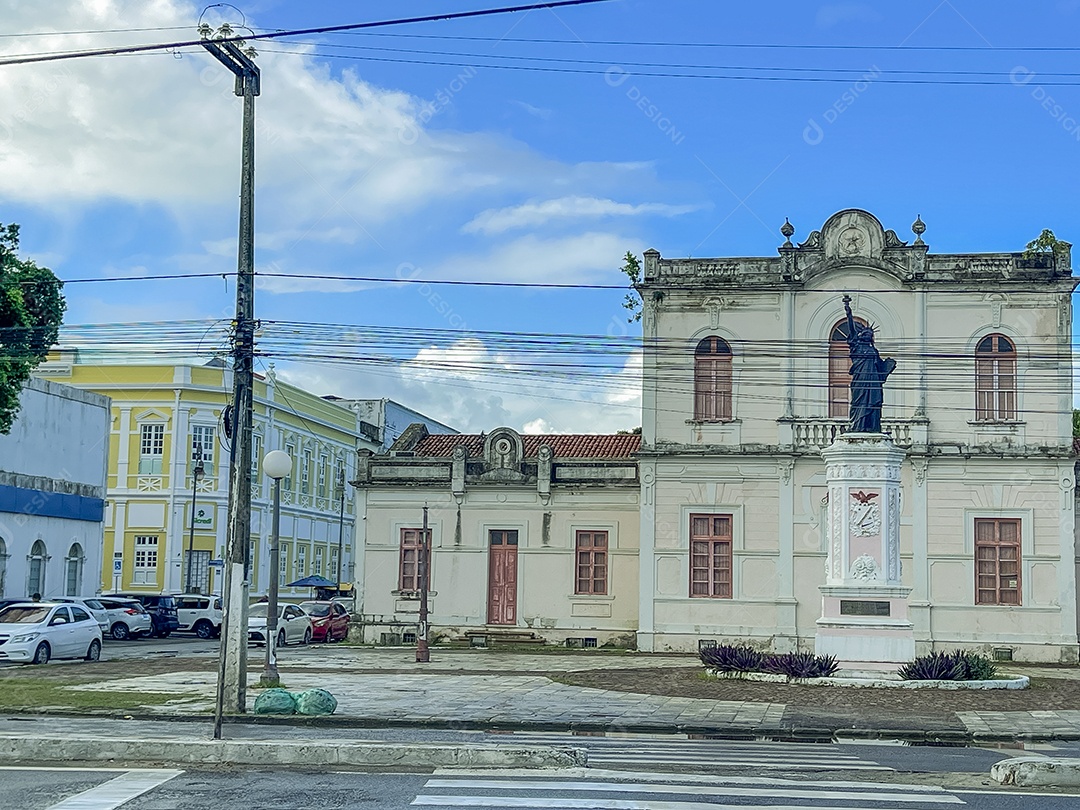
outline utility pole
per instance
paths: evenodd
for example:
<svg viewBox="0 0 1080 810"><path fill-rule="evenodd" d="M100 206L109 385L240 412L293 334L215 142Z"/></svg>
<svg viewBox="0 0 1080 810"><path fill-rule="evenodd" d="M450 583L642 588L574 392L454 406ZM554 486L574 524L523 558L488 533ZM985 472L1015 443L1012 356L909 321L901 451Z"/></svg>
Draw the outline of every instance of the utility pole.
<svg viewBox="0 0 1080 810"><path fill-rule="evenodd" d="M418 563L418 573L420 594L419 621L415 662L429 663L428 626L428 570L429 566L428 517L428 508L425 504L423 508L423 523L420 541L420 551Z"/></svg>
<svg viewBox="0 0 1080 810"><path fill-rule="evenodd" d="M243 98L242 156L238 260L233 370L234 385L231 427L229 498L229 522L226 541L223 599L223 613L214 732L214 739L220 739L223 713L240 714L246 711L247 649L247 615L250 536L254 330L254 241L255 98L260 92L260 71L249 56L235 42L204 39L200 44L236 76L234 93Z"/></svg>
<svg viewBox="0 0 1080 810"><path fill-rule="evenodd" d="M345 467L340 467L338 473L337 485L338 491L337 493L340 499L339 534L337 565L337 589L339 597L341 596L342 578L344 521L346 484ZM355 542L353 546L355 552Z"/></svg>

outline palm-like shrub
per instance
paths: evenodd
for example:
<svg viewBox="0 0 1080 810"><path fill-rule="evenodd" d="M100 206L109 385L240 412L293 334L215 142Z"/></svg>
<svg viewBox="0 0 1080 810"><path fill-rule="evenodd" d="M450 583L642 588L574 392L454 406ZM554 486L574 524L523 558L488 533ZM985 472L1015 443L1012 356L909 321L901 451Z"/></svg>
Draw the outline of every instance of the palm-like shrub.
<svg viewBox="0 0 1080 810"><path fill-rule="evenodd" d="M762 665L765 657L763 653L751 647L743 645L737 646L724 644L706 648L699 651L699 656L703 664L707 667L722 673L730 673L737 672L741 673L761 671Z"/></svg>
<svg viewBox="0 0 1080 810"><path fill-rule="evenodd" d="M994 678L997 673L996 666L985 656L969 651L956 650L952 652L934 652L924 656L919 656L898 670L899 677L906 680L988 680Z"/></svg>
<svg viewBox="0 0 1080 810"><path fill-rule="evenodd" d="M809 652L790 652L788 653L768 656L764 665L764 672L784 675L790 678L800 679L805 678L828 677L835 673L838 667L838 663L833 655L819 656Z"/></svg>

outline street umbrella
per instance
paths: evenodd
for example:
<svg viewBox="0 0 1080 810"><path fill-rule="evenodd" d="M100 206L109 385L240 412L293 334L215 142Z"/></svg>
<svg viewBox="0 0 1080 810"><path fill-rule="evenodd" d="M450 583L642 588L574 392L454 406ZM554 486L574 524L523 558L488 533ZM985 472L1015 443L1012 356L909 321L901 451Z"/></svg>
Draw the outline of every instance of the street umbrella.
<svg viewBox="0 0 1080 810"><path fill-rule="evenodd" d="M336 583L320 575L311 575L287 584L287 587L315 588L320 587L335 587Z"/></svg>
<svg viewBox="0 0 1080 810"><path fill-rule="evenodd" d="M313 589L317 588L336 587L335 583L320 575L311 575L287 584L287 587L292 587L309 588Z"/></svg>

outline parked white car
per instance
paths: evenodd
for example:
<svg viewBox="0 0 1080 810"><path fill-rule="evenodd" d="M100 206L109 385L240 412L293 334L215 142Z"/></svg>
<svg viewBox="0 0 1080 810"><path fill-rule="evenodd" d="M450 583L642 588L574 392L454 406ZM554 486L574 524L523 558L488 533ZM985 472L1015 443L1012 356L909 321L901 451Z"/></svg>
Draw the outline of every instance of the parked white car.
<svg viewBox="0 0 1080 810"><path fill-rule="evenodd" d="M95 598L54 597L49 600L51 601L70 604L77 604L85 609L97 620L102 632L103 636L109 633L109 620L108 613L103 604Z"/></svg>
<svg viewBox="0 0 1080 810"><path fill-rule="evenodd" d="M99 600L106 610L108 618L108 633L114 639L121 641L151 635L152 629L152 618L139 601L110 597L101 597Z"/></svg>
<svg viewBox="0 0 1080 810"><path fill-rule="evenodd" d="M289 603L279 603L278 608L278 617L277 646L282 647L289 643L310 644L312 637L312 629L311 618L297 605ZM248 641L265 643L267 639L267 603L257 603L249 606L248 619Z"/></svg>
<svg viewBox="0 0 1080 810"><path fill-rule="evenodd" d="M193 631L200 639L210 639L220 635L222 619L222 601L220 597L205 596L194 594L179 594L174 596L179 624L178 631Z"/></svg>
<svg viewBox="0 0 1080 810"><path fill-rule="evenodd" d="M83 658L89 661L98 661L101 651L102 635L98 623L88 611L79 605L50 602L13 604L0 612L0 660L45 664L52 658Z"/></svg>

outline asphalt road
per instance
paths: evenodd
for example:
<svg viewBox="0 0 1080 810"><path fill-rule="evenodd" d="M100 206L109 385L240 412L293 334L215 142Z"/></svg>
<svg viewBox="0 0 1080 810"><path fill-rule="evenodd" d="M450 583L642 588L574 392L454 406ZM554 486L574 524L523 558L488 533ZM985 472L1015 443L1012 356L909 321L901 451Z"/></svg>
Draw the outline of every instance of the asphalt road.
<svg viewBox="0 0 1080 810"><path fill-rule="evenodd" d="M979 810L1069 810L1076 806L1077 796L1043 792L1035 795L989 786L944 788L928 779L884 780L877 774L842 779L820 774L801 779L749 770L734 776L676 774L580 769L568 771L443 771L425 774L337 772L316 768L300 771L228 770L180 771L176 770L88 771L65 769L0 771L0 806L22 810L247 810L264 807L279 810L354 810L361 807L394 810L415 807L564 808L574 810L593 810L658 807L697 810L713 806L778 807L873 807L877 810L946 810L969 807Z"/></svg>

